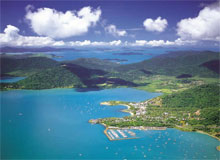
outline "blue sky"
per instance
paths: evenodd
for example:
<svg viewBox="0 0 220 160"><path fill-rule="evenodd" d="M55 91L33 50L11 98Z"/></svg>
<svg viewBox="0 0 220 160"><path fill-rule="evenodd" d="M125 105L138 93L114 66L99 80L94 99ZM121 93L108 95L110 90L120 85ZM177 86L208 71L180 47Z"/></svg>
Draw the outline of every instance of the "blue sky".
<svg viewBox="0 0 220 160"><path fill-rule="evenodd" d="M17 1L1 1L1 26L0 30L1 34L0 43L3 47L4 45L17 46L48 46L52 45L57 46L68 46L81 45L81 42L85 42L84 45L90 45L94 42L107 42L99 46L108 45L109 42L115 42L110 45L131 45L155 46L186 45L201 45L214 46L218 47L219 39L219 31L217 30L219 23L216 21L220 20L219 6L216 1L167 1L162 1L108 1L104 2L96 1ZM78 23L72 22L77 18L79 19L83 17L77 16L78 12L89 5L88 13L86 12L83 22ZM48 19L54 19L54 21L48 22L44 15L51 11L54 11L53 15ZM65 15L68 10L73 13L65 23ZM213 33L209 33L207 27L214 25ZM28 44L27 39L29 39L32 35L33 44ZM43 36L45 43L37 45L37 42L41 41ZM217 15L215 19L205 18L208 17L213 17L213 15ZM10 38L5 34L12 35ZM198 22L199 19L204 19L200 22ZM204 29L200 29L202 24ZM55 26L50 24L54 22ZM49 8L46 12L45 8ZM181 24L181 20L185 20ZM13 43L9 42L9 38ZM56 31L60 33L55 34ZM79 41L78 44L74 42ZM82 31L80 27L82 25ZM190 25L192 28L188 28ZM33 37L39 38L34 39ZM41 24L48 23L44 25Z"/></svg>

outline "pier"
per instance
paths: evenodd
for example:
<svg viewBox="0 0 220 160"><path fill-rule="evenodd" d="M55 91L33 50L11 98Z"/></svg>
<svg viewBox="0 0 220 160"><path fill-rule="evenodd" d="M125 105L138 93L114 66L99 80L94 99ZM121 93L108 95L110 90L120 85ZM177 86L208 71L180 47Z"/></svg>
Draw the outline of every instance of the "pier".
<svg viewBox="0 0 220 160"><path fill-rule="evenodd" d="M127 132L132 136L136 136L136 133L133 132L128 130Z"/></svg>
<svg viewBox="0 0 220 160"><path fill-rule="evenodd" d="M127 138L127 136L123 131L119 130L116 130L125 138Z"/></svg>
<svg viewBox="0 0 220 160"><path fill-rule="evenodd" d="M138 137L137 137L135 132L131 130L165 130L168 128L164 127L148 127L140 126L138 127L132 127L126 128L110 127L109 128L107 127L104 131L104 133L110 141L117 140L134 139L140 138Z"/></svg>
<svg viewBox="0 0 220 160"><path fill-rule="evenodd" d="M104 131L104 133L110 141L119 140L132 139L136 139L140 137L136 137L136 134L134 132L121 129L120 130L118 129L112 129L106 128ZM126 136L126 132L128 133Z"/></svg>

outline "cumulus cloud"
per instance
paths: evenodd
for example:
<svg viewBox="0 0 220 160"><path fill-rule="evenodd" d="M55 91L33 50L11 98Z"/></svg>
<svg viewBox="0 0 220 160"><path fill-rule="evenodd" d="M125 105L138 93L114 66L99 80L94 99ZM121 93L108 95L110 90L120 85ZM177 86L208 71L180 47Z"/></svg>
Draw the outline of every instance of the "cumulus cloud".
<svg viewBox="0 0 220 160"><path fill-rule="evenodd" d="M134 42L126 42L128 41L123 42L120 40L114 40L109 42L99 41L92 41L88 40L80 41L61 41L55 40L49 37L33 36L24 36L19 34L19 30L17 27L10 25L6 25L8 26L4 29L4 33L0 33L0 45L1 47L5 46L20 47L68 47L85 47L83 46L90 47L99 47L106 46L110 47L117 46L122 46L120 47L126 46L135 47L133 46L146 47L156 47L160 46L164 47L169 46L175 46L192 45L196 44L197 41L193 40L183 40L180 38L174 41L154 40L147 41L145 40L137 40Z"/></svg>
<svg viewBox="0 0 220 160"><path fill-rule="evenodd" d="M174 42L161 40L153 40L149 41L143 40L136 40L134 44L133 42L133 46L154 46L152 47L163 46L174 45Z"/></svg>
<svg viewBox="0 0 220 160"><path fill-rule="evenodd" d="M208 40L219 41L220 39L220 7L219 2L208 6L207 6L200 11L197 17L191 18L182 19L177 25L177 34L179 35L181 39L185 40L189 39L198 40Z"/></svg>
<svg viewBox="0 0 220 160"><path fill-rule="evenodd" d="M128 43L128 45L133 46L138 46L153 47L157 47L162 46L160 47L173 46L178 46L189 45L193 45L197 42L195 41L191 41L187 40L186 42L186 40L184 41L179 38L174 41L170 41L166 40L168 41L160 40L152 40L148 41L144 40L137 40L133 43Z"/></svg>
<svg viewBox="0 0 220 160"><path fill-rule="evenodd" d="M128 33L124 30L121 30L117 29L117 27L116 26L111 24L111 25L106 26L105 29L106 32L113 35L114 36L118 37L119 35L119 37L122 36L126 36L127 34Z"/></svg>
<svg viewBox="0 0 220 160"><path fill-rule="evenodd" d="M36 12L32 12L31 6L27 6L29 7L26 7L27 13L25 17L30 23L30 25L34 32L41 36L47 36L53 38L65 38L73 36L78 36L87 33L90 27L96 25L96 24L99 20L101 16L101 10L100 8L94 9L88 6L89 7L84 7L78 11L71 11L61 12L54 9L48 8L39 8Z"/></svg>
<svg viewBox="0 0 220 160"><path fill-rule="evenodd" d="M8 26L4 29L4 33L0 33L0 45L3 46L8 46L21 47L19 46L26 47L35 47L52 46L60 46L64 45L64 42L62 41L55 41L51 38L47 37L43 37L29 36L23 36L19 34L19 30L17 27L10 25L6 25Z"/></svg>
<svg viewBox="0 0 220 160"><path fill-rule="evenodd" d="M118 46L122 43L121 40L112 41L108 42L106 42L98 41L100 42L96 41L92 42L89 40L85 40L83 41L77 41L67 42L71 45L69 46L79 46L77 47L84 46Z"/></svg>
<svg viewBox="0 0 220 160"><path fill-rule="evenodd" d="M29 6L28 4L25 8L25 11L28 12L31 10L34 10L34 6L29 4Z"/></svg>
<svg viewBox="0 0 220 160"><path fill-rule="evenodd" d="M158 17L158 18L154 20L150 18L147 18L143 23L144 26L147 31L150 31L163 32L166 28L168 24L167 20L165 19L160 18L162 17Z"/></svg>
<svg viewBox="0 0 220 160"><path fill-rule="evenodd" d="M122 44L121 40L109 41L111 42L95 41L93 42L89 40L79 41L65 41L67 42L61 41L57 41L49 37L31 36L23 36L19 34L19 30L17 27L10 25L6 25L8 26L4 29L4 33L0 33L0 45L1 47L5 46L20 47L43 47L47 46L52 47L74 47L93 46L118 46Z"/></svg>

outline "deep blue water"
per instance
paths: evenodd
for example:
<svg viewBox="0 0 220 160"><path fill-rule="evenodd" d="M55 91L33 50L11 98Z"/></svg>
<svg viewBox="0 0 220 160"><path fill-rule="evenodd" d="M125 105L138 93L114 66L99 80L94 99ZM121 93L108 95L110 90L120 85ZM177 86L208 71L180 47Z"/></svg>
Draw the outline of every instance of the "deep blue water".
<svg viewBox="0 0 220 160"><path fill-rule="evenodd" d="M98 125L93 125L87 122L89 119L106 117L120 117L128 115L128 113L119 112L124 106L100 106L99 103L103 101L113 100L134 101L140 101L160 95L157 93L151 93L128 88L117 88L98 91L78 92L72 89L66 89L34 90L23 90L5 91L0 93L1 97L1 150L2 158L14 158L29 159L38 158L87 159L177 159L218 159L218 151L214 148L220 143L216 139L202 134L190 132L184 132L174 129L169 129L165 131L135 131L139 139L115 141L109 141L103 132L105 127Z"/></svg>

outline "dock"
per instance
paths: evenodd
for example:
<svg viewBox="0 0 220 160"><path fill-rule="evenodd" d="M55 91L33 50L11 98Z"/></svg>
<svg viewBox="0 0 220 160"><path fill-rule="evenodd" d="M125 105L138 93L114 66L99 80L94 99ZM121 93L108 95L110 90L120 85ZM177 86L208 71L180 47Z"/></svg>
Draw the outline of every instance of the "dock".
<svg viewBox="0 0 220 160"><path fill-rule="evenodd" d="M119 130L116 130L125 138L127 138L127 136L123 131Z"/></svg>
<svg viewBox="0 0 220 160"><path fill-rule="evenodd" d="M136 136L136 133L133 132L128 130L127 132L132 136Z"/></svg>
<svg viewBox="0 0 220 160"><path fill-rule="evenodd" d="M127 136L125 130L121 129L112 129L106 128L104 131L104 133L110 141L119 140L134 139L140 138L135 136L137 135L133 132L132 131L128 131L126 130L128 134Z"/></svg>

